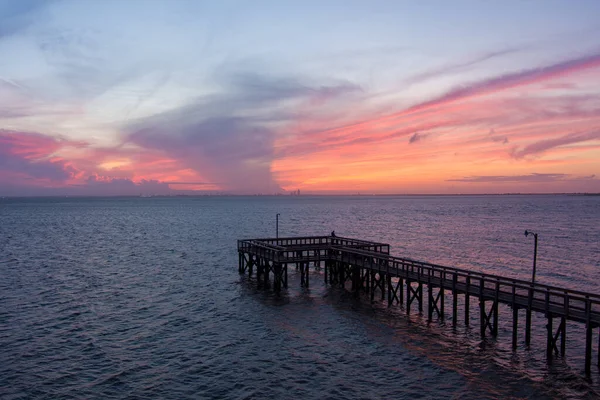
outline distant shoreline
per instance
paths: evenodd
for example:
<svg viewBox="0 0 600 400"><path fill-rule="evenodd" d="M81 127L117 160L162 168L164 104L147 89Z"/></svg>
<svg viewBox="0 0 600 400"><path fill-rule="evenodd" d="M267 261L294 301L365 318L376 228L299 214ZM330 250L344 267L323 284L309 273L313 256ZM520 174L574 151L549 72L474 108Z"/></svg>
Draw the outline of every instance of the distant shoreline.
<svg viewBox="0 0 600 400"><path fill-rule="evenodd" d="M278 194L235 194L220 193L216 194L184 194L162 195L98 195L94 196L84 195L53 195L31 196L16 196L12 195L0 196L0 200L5 199L62 199L66 198L71 199L100 198L143 198L147 199L152 198L182 198L227 197L275 197L279 198L318 197L455 197L500 196L600 196L600 193L500 193L496 194L492 193L470 194L365 194L361 193L355 194L342 194L334 193L330 194L312 193L307 193L302 195Z"/></svg>

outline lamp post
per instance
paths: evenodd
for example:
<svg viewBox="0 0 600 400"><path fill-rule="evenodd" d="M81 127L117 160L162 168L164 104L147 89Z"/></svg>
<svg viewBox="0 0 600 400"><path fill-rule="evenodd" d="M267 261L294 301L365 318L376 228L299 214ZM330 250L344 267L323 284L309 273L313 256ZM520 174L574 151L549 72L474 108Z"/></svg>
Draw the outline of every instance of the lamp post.
<svg viewBox="0 0 600 400"><path fill-rule="evenodd" d="M533 264L532 283L535 283L536 267L537 252L538 242L538 234L527 230L525 230L525 236L532 235L534 236L534 251Z"/></svg>
<svg viewBox="0 0 600 400"><path fill-rule="evenodd" d="M279 219L280 213L277 213L276 216L276 238L278 238L279 226L278 228L279 223Z"/></svg>

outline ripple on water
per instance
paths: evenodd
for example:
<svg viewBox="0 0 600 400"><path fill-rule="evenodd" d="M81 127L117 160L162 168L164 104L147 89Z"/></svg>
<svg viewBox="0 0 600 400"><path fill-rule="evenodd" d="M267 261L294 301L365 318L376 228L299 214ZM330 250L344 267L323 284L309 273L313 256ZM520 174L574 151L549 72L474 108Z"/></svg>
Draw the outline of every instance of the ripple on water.
<svg viewBox="0 0 600 400"><path fill-rule="evenodd" d="M406 316L405 309L354 298L339 288L324 287L321 274L313 273L310 290L300 289L295 271L290 271L290 289L280 296L257 289L255 281L237 276L236 238L271 236L273 209L283 209L280 230L287 235L326 233L334 229L341 234L391 242L394 254L518 277L529 277L531 249L521 238L522 225L537 227L541 235L539 280L597 292L599 234L589 215L599 215L598 199L564 198L471 198L353 198L89 199L16 201L2 204L0 235L0 383L2 398L342 398L579 398L594 395L599 383L582 379L581 327L569 325L568 359L545 366L543 329L537 329L532 350L510 350L510 327L503 316L498 341L481 341L476 331L459 326L454 333L448 323L428 323L416 313ZM544 317L535 317L534 326L544 328Z"/></svg>

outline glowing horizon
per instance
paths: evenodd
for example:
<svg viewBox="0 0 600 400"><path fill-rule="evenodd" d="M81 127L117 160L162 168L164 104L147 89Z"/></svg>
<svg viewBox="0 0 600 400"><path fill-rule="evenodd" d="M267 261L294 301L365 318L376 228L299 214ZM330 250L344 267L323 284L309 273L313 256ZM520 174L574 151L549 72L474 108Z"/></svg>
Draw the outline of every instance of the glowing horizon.
<svg viewBox="0 0 600 400"><path fill-rule="evenodd" d="M600 38L593 15L599 15L599 2L540 2L491 4L440 2L430 8L408 3L376 2L372 4L266 3L253 7L240 2L231 7L183 1L146 3L134 0L119 3L33 0L0 3L0 54L11 54L0 65L0 195L71 195L166 194L211 192L276 194L300 189L302 193L427 194L569 193L600 193ZM428 24L413 23L407 16L417 16Z"/></svg>

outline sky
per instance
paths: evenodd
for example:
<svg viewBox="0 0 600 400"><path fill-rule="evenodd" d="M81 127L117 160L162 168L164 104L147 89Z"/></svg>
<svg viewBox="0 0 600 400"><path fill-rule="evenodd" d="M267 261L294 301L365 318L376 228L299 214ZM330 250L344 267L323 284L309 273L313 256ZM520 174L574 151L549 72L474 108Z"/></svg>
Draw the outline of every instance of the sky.
<svg viewBox="0 0 600 400"><path fill-rule="evenodd" d="M163 195L199 193L271 194L291 192L333 194L439 194L600 192L600 0L442 1L328 1L74 0L0 0L0 196L93 195Z"/></svg>

